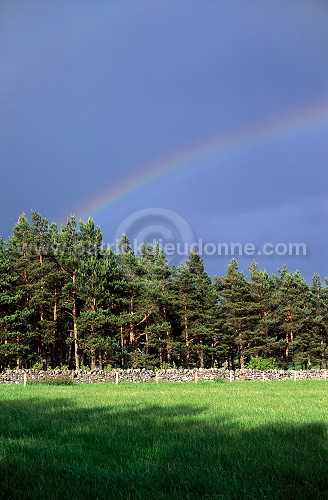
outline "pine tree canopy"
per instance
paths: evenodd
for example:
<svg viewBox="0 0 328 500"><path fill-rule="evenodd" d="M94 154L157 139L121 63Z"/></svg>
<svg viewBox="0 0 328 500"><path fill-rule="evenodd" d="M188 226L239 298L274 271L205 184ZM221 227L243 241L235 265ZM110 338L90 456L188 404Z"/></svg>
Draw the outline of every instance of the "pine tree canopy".
<svg viewBox="0 0 328 500"><path fill-rule="evenodd" d="M314 274L311 285L306 282L298 271L290 272L285 265L271 276L254 261L249 265L249 278L238 269L238 263L234 258L229 262L224 276L215 276L213 281L205 271L203 259L194 249L178 267L170 266L159 244L144 243L136 255L132 250L127 235L123 234L118 246L119 252L102 248L102 232L91 218L77 222L73 215L60 228L32 210L30 220L22 213L6 243L0 237L0 369L17 367L70 368L138 367L142 368L169 367L221 367L274 366L278 368L301 367L326 367L328 352L328 279L323 286L319 274Z"/></svg>

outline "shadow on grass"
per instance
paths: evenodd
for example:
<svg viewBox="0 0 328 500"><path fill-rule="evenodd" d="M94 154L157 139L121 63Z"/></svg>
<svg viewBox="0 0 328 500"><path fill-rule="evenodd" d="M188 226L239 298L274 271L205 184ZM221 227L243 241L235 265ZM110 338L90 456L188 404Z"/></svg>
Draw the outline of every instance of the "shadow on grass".
<svg viewBox="0 0 328 500"><path fill-rule="evenodd" d="M320 422L304 425L283 423L246 429L235 422L233 415L226 415L218 420L206 419L205 408L180 405L164 408L159 406L80 408L67 399L54 399L48 400L30 399L23 401L4 401L0 403L0 499L40 500L44 498L51 500L154 499L259 499L328 499L326 426Z"/></svg>

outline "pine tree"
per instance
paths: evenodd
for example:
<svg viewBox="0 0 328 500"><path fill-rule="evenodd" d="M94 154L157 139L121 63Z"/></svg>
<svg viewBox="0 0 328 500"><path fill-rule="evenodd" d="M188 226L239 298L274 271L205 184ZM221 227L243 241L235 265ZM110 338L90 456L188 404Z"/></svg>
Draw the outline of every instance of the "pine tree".
<svg viewBox="0 0 328 500"><path fill-rule="evenodd" d="M290 361L294 367L298 354L302 364L308 356L308 350L303 351L300 347L301 342L309 328L309 320L310 316L309 301L310 300L309 287L298 271L293 273L289 272L285 264L279 272L280 276L274 276L276 284L276 290L274 299L276 303L274 318L276 322L276 329L280 334L281 343L282 349L280 354L282 363L284 367L288 367Z"/></svg>
<svg viewBox="0 0 328 500"><path fill-rule="evenodd" d="M184 341L185 359L186 366L192 364L202 367L211 365L216 357L216 330L215 328L218 315L218 296L214 285L205 271L203 261L195 250L190 252L188 259L185 264L181 264L177 269L175 275L175 307L179 313L182 329L182 333Z"/></svg>
<svg viewBox="0 0 328 500"><path fill-rule="evenodd" d="M127 359L137 350L137 344L140 337L138 330L138 324L140 320L140 315L138 309L138 303L141 287L141 276L142 272L137 258L132 250L126 234L123 234L121 239L118 244L118 248L120 252L117 257L119 269L123 279L121 283L121 311L118 319L120 327L121 363L123 367Z"/></svg>
<svg viewBox="0 0 328 500"><path fill-rule="evenodd" d="M310 287L310 299L309 303L310 313L309 329L305 332L306 338L302 338L307 344L308 356L307 363L307 367L311 368L311 358L320 363L320 367L327 366L328 342L328 299L327 288L322 287L320 275L316 273L313 277Z"/></svg>
<svg viewBox="0 0 328 500"><path fill-rule="evenodd" d="M56 332L56 324L53 317L54 297L53 282L49 280L49 276L56 272L57 268L52 258L52 250L51 248L53 236L57 231L57 226L53 224L49 226L48 221L36 212L32 211L31 218L31 227L30 225L32 246L29 257L29 276L30 280L29 291L30 298L29 302L29 306L33 314L34 331L36 336L38 358L41 360L44 366L52 365L54 360L54 348Z"/></svg>
<svg viewBox="0 0 328 500"><path fill-rule="evenodd" d="M22 291L19 286L19 277L15 272L10 258L8 249L0 237L0 368L12 367L16 365L19 367L24 356L29 355L26 338L24 334L26 322L28 318L28 312L24 307L24 296Z"/></svg>
<svg viewBox="0 0 328 500"><path fill-rule="evenodd" d="M11 345L15 344L15 348L17 355L16 363L18 367L23 366L30 362L37 361L35 349L36 339L37 335L35 334L34 327L33 307L31 307L30 302L32 293L33 279L31 270L32 256L34 252L34 248L31 228L26 216L23 212L19 218L13 229L12 233L8 241L8 252L11 270L16 279L16 298L20 297L16 304L16 310L12 318L11 326L6 327L7 331L10 327L12 340Z"/></svg>
<svg viewBox="0 0 328 500"><path fill-rule="evenodd" d="M48 221L36 212L32 211L30 224L23 213L14 228L8 243L8 248L13 270L17 278L17 284L24 304L25 322L21 337L25 337L24 343L33 353L29 355L29 359L25 356L22 362L32 364L36 361L42 362L44 366L53 363L56 331L56 323L53 312L55 307L54 286L54 277L58 271L57 266L53 259L53 250L52 246L54 235L58 231L55 224L48 225Z"/></svg>
<svg viewBox="0 0 328 500"><path fill-rule="evenodd" d="M68 310L70 319L69 330L69 339L67 339L68 344L73 347L74 365L77 370L80 366L80 361L78 343L79 339L78 330L78 318L80 306L78 298L77 283L77 272L79 261L79 251L83 254L84 250L79 247L79 240L75 216L71 216L67 221L65 225L61 227L61 231L56 236L54 242L54 258L59 268L65 277L65 281L61 291L63 295L62 299L65 306ZM71 352L68 357L69 365L71 361Z"/></svg>
<svg viewBox="0 0 328 500"><path fill-rule="evenodd" d="M240 368L244 368L247 360L247 356L250 351L252 344L252 337L258 318L256 315L256 305L252 296L250 283L246 279L243 273L238 270L238 262L233 258L227 268L227 274L221 278L215 277L223 309L225 320L222 326L223 330L221 336L225 349L228 354L228 359L231 367L234 367L234 359L237 354Z"/></svg>
<svg viewBox="0 0 328 500"><path fill-rule="evenodd" d="M255 320L253 326L253 332L251 338L251 345L248 350L248 354L262 358L275 357L277 349L279 348L279 341L275 331L275 325L272 316L276 306L273 299L274 293L274 282L265 270L263 271L259 270L258 264L254 261L249 268L251 281L250 288L252 299L254 303L254 310Z"/></svg>
<svg viewBox="0 0 328 500"><path fill-rule="evenodd" d="M119 297L119 291L118 289L121 278L116 257L111 249L100 252L99 246L93 255L87 255L79 264L77 272L78 293L83 303L78 320L78 324L80 333L83 338L80 342L80 348L83 348L84 354L90 359L91 369L95 368L97 359L100 367L105 363L116 364L119 341L119 323L117 319L120 312Z"/></svg>
<svg viewBox="0 0 328 500"><path fill-rule="evenodd" d="M172 346L169 297L168 295L171 277L171 271L162 249L156 242L153 246L146 243L140 249L139 263L141 271L141 282L139 306L141 312L143 310L143 316L139 325L144 331L144 335L145 345L144 346L145 354L152 357L152 363L162 366L163 362L171 363Z"/></svg>

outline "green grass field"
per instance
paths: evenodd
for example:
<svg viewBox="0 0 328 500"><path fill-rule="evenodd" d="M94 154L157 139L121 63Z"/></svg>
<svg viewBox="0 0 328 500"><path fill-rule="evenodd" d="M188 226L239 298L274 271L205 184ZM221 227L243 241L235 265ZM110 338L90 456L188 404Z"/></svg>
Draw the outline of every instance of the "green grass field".
<svg viewBox="0 0 328 500"><path fill-rule="evenodd" d="M282 382L216 382L161 384L101 384L73 386L21 385L0 386L0 499L34 500L161 499L173 500L178 499L259 499L328 499L327 425L328 421L327 402L328 382L320 381Z"/></svg>

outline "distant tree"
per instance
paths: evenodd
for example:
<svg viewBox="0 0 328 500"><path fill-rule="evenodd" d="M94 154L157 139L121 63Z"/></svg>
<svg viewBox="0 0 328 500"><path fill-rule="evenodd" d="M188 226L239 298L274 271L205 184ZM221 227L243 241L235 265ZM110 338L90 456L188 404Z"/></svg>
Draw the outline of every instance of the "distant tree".
<svg viewBox="0 0 328 500"><path fill-rule="evenodd" d="M279 339L276 333L275 324L273 315L277 305L274 299L275 286L274 282L267 272L259 269L258 264L254 261L249 268L251 281L250 286L250 291L254 306L253 315L254 313L253 331L250 340L250 344L247 350L249 355L266 359L277 355L277 350L279 350Z"/></svg>
<svg viewBox="0 0 328 500"><path fill-rule="evenodd" d="M65 276L65 282L62 288L62 303L69 316L70 320L68 327L69 332L68 345L73 347L74 364L76 369L79 369L80 365L78 342L78 327L79 305L77 286L77 272L79 260L79 240L75 216L71 216L61 228L60 232L56 236L54 243L56 249L56 253L55 257L57 265ZM69 365L71 361L71 349L68 358Z"/></svg>
<svg viewBox="0 0 328 500"><path fill-rule="evenodd" d="M103 363L116 364L119 344L119 325L118 316L120 311L119 300L120 293L118 287L122 278L120 274L116 257L114 253L111 249L100 251L99 245L93 254L85 256L80 262L77 271L78 294L82 301L82 305L78 320L78 325L81 337L79 344L81 349L90 362L91 369L95 368L97 362L102 369Z"/></svg>
<svg viewBox="0 0 328 500"><path fill-rule="evenodd" d="M216 349L216 331L218 312L218 295L214 285L205 271L203 260L194 249L190 253L188 259L185 264L181 264L177 269L174 277L175 281L175 307L179 315L183 333L185 356L185 362L187 366L194 365L202 367L208 366L212 364L215 357Z"/></svg>
<svg viewBox="0 0 328 500"><path fill-rule="evenodd" d="M225 320L222 325L223 330L221 334L222 341L229 353L229 360L232 367L234 366L234 358L237 353L239 366L244 369L248 353L252 351L252 341L253 333L257 326L259 320L258 313L258 307L253 298L250 284L246 279L243 273L238 270L238 262L233 258L228 266L226 275L221 278L217 276L215 278L219 294L223 309Z"/></svg>
<svg viewBox="0 0 328 500"><path fill-rule="evenodd" d="M298 271L291 273L285 265L279 270L279 275L274 277L276 288L274 299L276 304L274 315L275 327L277 332L280 332L281 345L282 347L280 354L282 365L287 368L290 362L294 366L297 355L301 354L301 360L304 364L304 359L309 356L308 349L302 350L300 347L306 336L308 335L310 319L310 300L309 287Z"/></svg>
<svg viewBox="0 0 328 500"><path fill-rule="evenodd" d="M169 293L171 281L171 270L165 257L162 248L156 243L152 245L145 243L140 250L139 262L141 271L140 301L139 302L140 308L143 312L142 323L139 324L142 328L144 332L144 350L146 355L151 355L154 363L161 366L163 362L170 363L172 354L171 321L171 310L170 306Z"/></svg>
<svg viewBox="0 0 328 500"><path fill-rule="evenodd" d="M309 288L310 292L309 306L310 310L310 316L308 324L308 328L304 333L304 338L303 339L305 346L301 345L302 350L306 347L306 351L308 351L307 366L309 369L311 366L311 359L319 362L321 367L327 367L328 341L328 299L327 288L322 287L320 275L316 273L312 278L312 282Z"/></svg>
<svg viewBox="0 0 328 500"><path fill-rule="evenodd" d="M21 338L25 354L21 359L22 363L33 364L33 362L41 362L45 365L53 363L56 337L56 319L55 315L56 305L56 293L55 286L61 279L58 275L58 268L53 259L53 240L57 232L56 224L48 224L48 221L36 212L32 211L30 224L24 213L20 216L8 241L8 253L13 273L16 277L16 286L22 301L20 306L23 310L25 319L22 325L20 335L16 338Z"/></svg>
<svg viewBox="0 0 328 500"><path fill-rule="evenodd" d="M32 229L26 216L23 212L19 217L17 222L14 226L12 233L8 241L8 252L11 271L15 277L16 291L15 297L20 299L16 303L16 309L10 327L7 323L6 329L9 334L8 327L10 328L12 340L15 338L15 348L17 356L16 362L18 367L37 360L38 353L36 348L38 334L35 330L35 322L40 319L39 313L36 318L33 301L35 289L35 274L33 269L35 262L35 253ZM9 343L13 349L12 342Z"/></svg>
<svg viewBox="0 0 328 500"><path fill-rule="evenodd" d="M141 282L142 270L136 256L132 250L126 234L123 234L118 244L119 253L117 257L118 259L118 265L123 278L121 285L121 306L118 320L120 327L121 361L122 366L128 361L127 359L138 347L138 341L142 335L139 330L139 322L142 321L142 312L140 311L139 302L141 291Z"/></svg>
<svg viewBox="0 0 328 500"><path fill-rule="evenodd" d="M0 368L19 366L22 360L27 353L28 345L25 335L26 323L28 319L29 313L24 307L24 296L18 282L19 276L15 274L14 268L7 249L2 239L0 239Z"/></svg>

